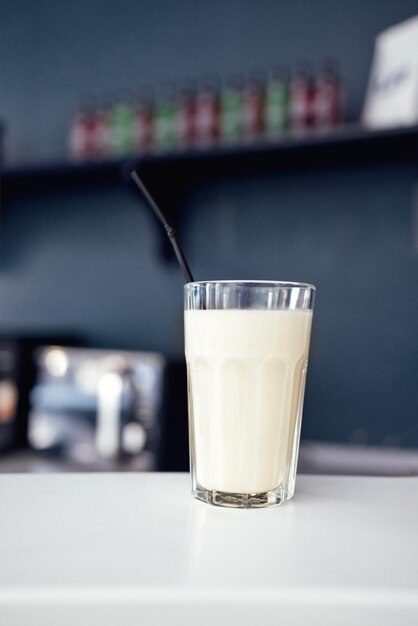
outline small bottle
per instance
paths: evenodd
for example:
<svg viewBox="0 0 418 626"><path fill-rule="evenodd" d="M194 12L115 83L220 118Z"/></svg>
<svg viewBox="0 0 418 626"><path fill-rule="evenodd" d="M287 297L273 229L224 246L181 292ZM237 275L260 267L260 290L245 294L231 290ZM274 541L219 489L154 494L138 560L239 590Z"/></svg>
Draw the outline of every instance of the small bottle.
<svg viewBox="0 0 418 626"><path fill-rule="evenodd" d="M260 73L255 73L250 76L245 87L243 108L244 114L244 135L247 140L252 141L260 139L263 136L265 128L265 82Z"/></svg>
<svg viewBox="0 0 418 626"><path fill-rule="evenodd" d="M75 160L82 160L84 156L85 136L85 124L86 112L84 108L80 107L75 114L71 124L68 141L69 145L70 156Z"/></svg>
<svg viewBox="0 0 418 626"><path fill-rule="evenodd" d="M212 78L208 78L201 86L198 91L196 102L196 112L195 116L196 132L196 143L201 146L211 146L219 140L220 132L220 108L218 83L216 79Z"/></svg>
<svg viewBox="0 0 418 626"><path fill-rule="evenodd" d="M77 111L74 117L70 130L69 141L70 153L71 157L78 161L88 160L94 157L95 151L95 121L93 108L90 103L87 105L82 105Z"/></svg>
<svg viewBox="0 0 418 626"><path fill-rule="evenodd" d="M143 90L143 91L137 100L135 105L134 120L134 148L136 152L141 153L149 152L153 148L154 142L154 111L153 100L151 90Z"/></svg>
<svg viewBox="0 0 418 626"><path fill-rule="evenodd" d="M192 147L196 140L196 97L194 85L191 82L182 87L178 95L177 106L177 124L176 122L177 139L179 147L185 149Z"/></svg>
<svg viewBox="0 0 418 626"><path fill-rule="evenodd" d="M292 130L296 133L303 133L313 128L315 120L315 86L309 66L302 64L298 64L292 74L290 85L290 117Z"/></svg>
<svg viewBox="0 0 418 626"><path fill-rule="evenodd" d="M173 83L165 83L160 86L156 100L155 107L154 125L155 135L155 149L164 151L173 149L176 144L176 112L175 89Z"/></svg>
<svg viewBox="0 0 418 626"><path fill-rule="evenodd" d="M95 157L102 158L108 155L110 151L110 114L108 105L104 104L101 104L94 109L94 119L93 140L94 146L93 148Z"/></svg>
<svg viewBox="0 0 418 626"><path fill-rule="evenodd" d="M272 73L268 81L266 89L265 110L266 136L271 137L276 137L282 135L288 127L289 123L289 83L287 73L283 68L276 68Z"/></svg>
<svg viewBox="0 0 418 626"><path fill-rule="evenodd" d="M325 130L336 126L342 122L342 88L337 64L334 61L328 60L323 62L321 69L316 80L315 107L315 126L320 129Z"/></svg>
<svg viewBox="0 0 418 626"><path fill-rule="evenodd" d="M221 93L221 139L226 143L238 142L242 138L243 130L243 82L240 76L233 74L227 81Z"/></svg>
<svg viewBox="0 0 418 626"><path fill-rule="evenodd" d="M111 137L111 150L114 155L123 155L132 152L134 148L134 125L135 121L134 108L131 96L128 94L121 94L115 101L111 107L110 111Z"/></svg>

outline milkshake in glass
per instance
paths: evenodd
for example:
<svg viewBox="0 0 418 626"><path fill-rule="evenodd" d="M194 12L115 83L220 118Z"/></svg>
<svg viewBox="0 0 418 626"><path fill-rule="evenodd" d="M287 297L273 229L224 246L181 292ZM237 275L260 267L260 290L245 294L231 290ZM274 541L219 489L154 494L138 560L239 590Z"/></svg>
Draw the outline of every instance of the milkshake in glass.
<svg viewBox="0 0 418 626"><path fill-rule="evenodd" d="M279 504L292 497L294 492L304 392L307 368L315 288L305 283L233 281L207 281L190 283L185 286L185 348L188 376L190 449L193 496L206 502L222 506L249 508Z"/></svg>

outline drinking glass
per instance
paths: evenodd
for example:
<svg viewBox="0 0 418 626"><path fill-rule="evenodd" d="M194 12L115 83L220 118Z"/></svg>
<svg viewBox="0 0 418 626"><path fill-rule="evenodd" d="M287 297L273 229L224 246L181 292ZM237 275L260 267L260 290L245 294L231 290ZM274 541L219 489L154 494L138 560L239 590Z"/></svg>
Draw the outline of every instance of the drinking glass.
<svg viewBox="0 0 418 626"><path fill-rule="evenodd" d="M221 506L246 508L263 507L280 504L293 497L294 492L315 291L315 287L309 284L274 281L204 281L185 284L185 350L188 375L189 426L192 496L209 503Z"/></svg>

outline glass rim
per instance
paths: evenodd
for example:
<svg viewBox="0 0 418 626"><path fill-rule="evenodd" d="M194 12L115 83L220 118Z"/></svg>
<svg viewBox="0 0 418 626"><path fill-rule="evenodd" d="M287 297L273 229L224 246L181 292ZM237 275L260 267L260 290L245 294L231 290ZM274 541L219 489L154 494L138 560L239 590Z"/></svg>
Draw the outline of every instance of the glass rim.
<svg viewBox="0 0 418 626"><path fill-rule="evenodd" d="M316 287L312 284L308 283L291 281L263 280L203 280L201 281L195 281L184 284L184 289L194 286L202 286L219 284L224 285L238 284L249 285L264 287L268 286L273 287L286 288L290 289L292 288L309 289L316 292Z"/></svg>

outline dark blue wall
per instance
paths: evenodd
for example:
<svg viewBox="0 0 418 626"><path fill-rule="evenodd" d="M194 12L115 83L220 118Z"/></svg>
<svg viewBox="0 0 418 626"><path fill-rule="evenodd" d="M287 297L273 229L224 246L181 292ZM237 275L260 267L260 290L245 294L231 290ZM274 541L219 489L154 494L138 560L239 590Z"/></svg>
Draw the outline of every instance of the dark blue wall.
<svg viewBox="0 0 418 626"><path fill-rule="evenodd" d="M414 166L395 164L289 172L244 180L224 181L196 191L190 200L184 243L197 278L264 278L312 281L319 287L304 427L305 437L345 440L363 430L370 442L418 445L417 417L418 413L418 256L413 233L416 171ZM70 2L3 0L2 31L2 115L8 126L7 153L11 161L60 158L65 154L66 129L74 109L85 95L102 96L120 88L171 78L178 80L214 71L224 75L233 70L243 71L306 58L315 63L326 55L338 58L346 84L349 117L359 117L375 36L384 27L413 15L417 1L241 1L134 1L77 0ZM175 356L182 352L182 278L175 266L161 263L152 215L127 190L119 188L57 194L15 202L4 209L2 220L2 267L0 273L0 320L2 327L20 331L70 328L82 331L93 345L156 349Z"/></svg>
<svg viewBox="0 0 418 626"><path fill-rule="evenodd" d="M12 158L27 159L56 156L65 152L67 126L76 107L85 96L108 96L120 89L134 89L144 84L169 79L181 80L214 72L223 76L232 71L245 71L257 68L267 69L278 63L290 65L299 59L305 59L315 64L325 57L333 57L339 60L347 88L347 104L349 117L357 117L362 105L373 48L374 38L381 30L418 12L417 0L186 0L74 0L67 2L48 0L2 0L2 112L9 126L9 153Z"/></svg>

